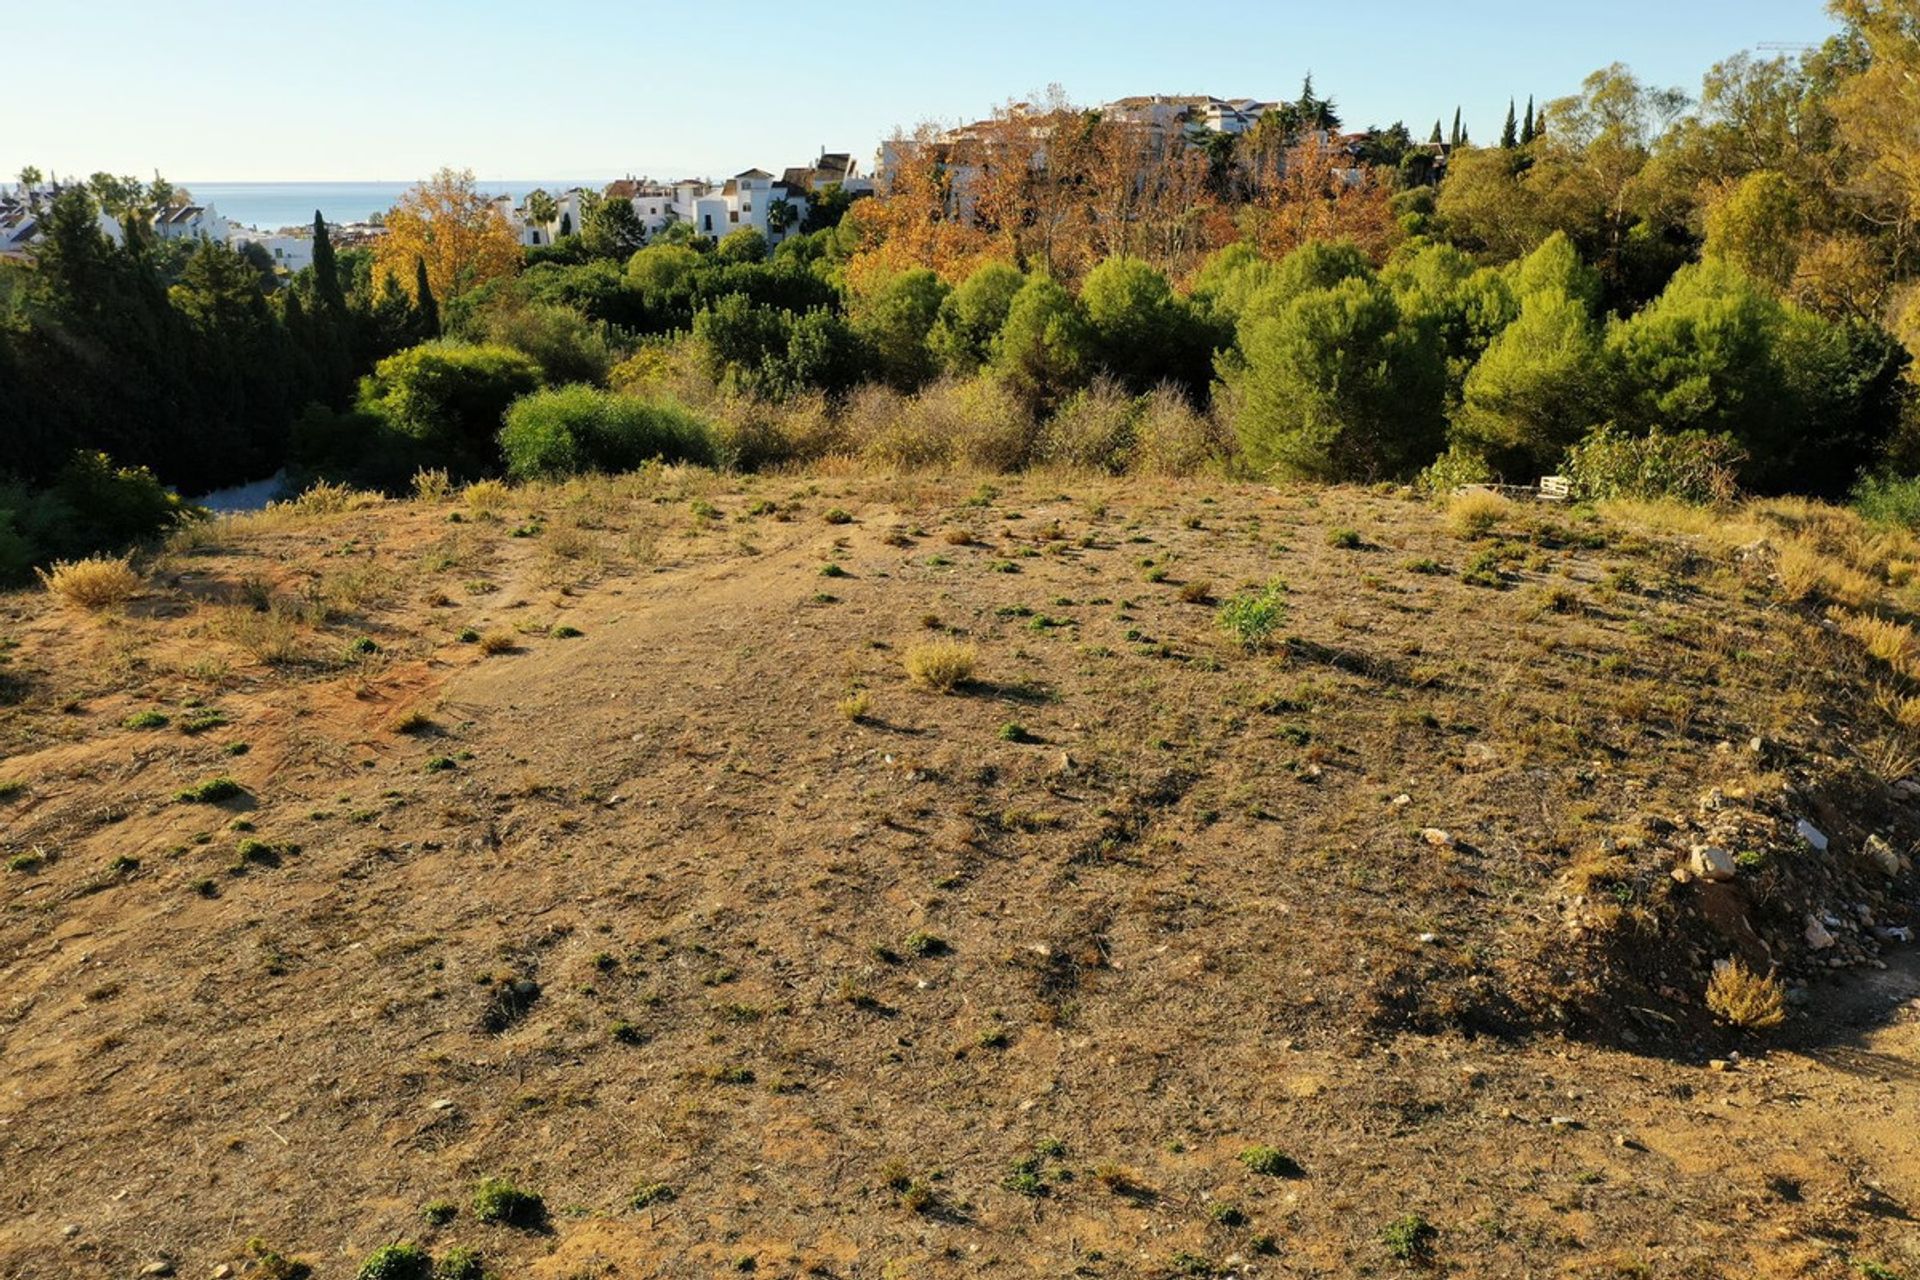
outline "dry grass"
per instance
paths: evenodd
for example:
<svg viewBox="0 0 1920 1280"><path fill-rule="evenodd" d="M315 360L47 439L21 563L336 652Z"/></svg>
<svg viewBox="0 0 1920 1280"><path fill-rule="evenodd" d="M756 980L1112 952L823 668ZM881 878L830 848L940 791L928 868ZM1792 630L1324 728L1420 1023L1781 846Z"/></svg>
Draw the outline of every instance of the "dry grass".
<svg viewBox="0 0 1920 1280"><path fill-rule="evenodd" d="M436 504L444 502L452 496L453 488L448 472L442 468L418 470L412 478L412 489L414 497L417 501Z"/></svg>
<svg viewBox="0 0 1920 1280"><path fill-rule="evenodd" d="M477 643L481 653L490 656L496 656L512 652L518 647L518 640L512 631L495 629L487 632L481 636Z"/></svg>
<svg viewBox="0 0 1920 1280"><path fill-rule="evenodd" d="M80 560L55 562L50 568L35 571L45 588L62 603L88 609L102 609L123 603L132 598L140 589L141 579L126 558L115 559L95 557Z"/></svg>
<svg viewBox="0 0 1920 1280"><path fill-rule="evenodd" d="M1773 975L1756 974L1736 958L1716 963L1706 991L1706 1004L1716 1017L1736 1028L1754 1030L1776 1027L1785 1021L1785 992L1783 984Z"/></svg>
<svg viewBox="0 0 1920 1280"><path fill-rule="evenodd" d="M475 514L484 518L496 518L512 503L514 490L502 481L490 479L472 483L464 490L463 499L467 507Z"/></svg>
<svg viewBox="0 0 1920 1280"><path fill-rule="evenodd" d="M1909 626L1870 614L1835 609L1831 615L1842 633L1857 641L1870 655L1898 671L1905 672L1911 668L1916 654L1920 652L1920 639Z"/></svg>
<svg viewBox="0 0 1920 1280"><path fill-rule="evenodd" d="M1776 567L1776 575L1780 591L1784 598L1794 602L1827 600L1857 608L1871 600L1877 593L1877 586L1873 579L1846 562L1822 552L1810 541L1794 538L1780 545Z"/></svg>
<svg viewBox="0 0 1920 1280"><path fill-rule="evenodd" d="M1475 490L1455 496L1448 504L1446 518L1449 530L1462 539L1477 539L1486 536L1502 523L1512 518L1515 505L1503 495L1489 490Z"/></svg>
<svg viewBox="0 0 1920 1280"><path fill-rule="evenodd" d="M858 722L867 716L870 710L870 696L865 690L856 690L851 692L837 704L838 715L850 722Z"/></svg>
<svg viewBox="0 0 1920 1280"><path fill-rule="evenodd" d="M245 606L225 606L213 612L208 628L211 635L241 647L264 665L280 665L293 660L299 653L300 627L295 617L277 605L264 611Z"/></svg>
<svg viewBox="0 0 1920 1280"><path fill-rule="evenodd" d="M917 685L941 693L949 693L972 678L978 653L973 644L951 640L940 640L914 646L904 655L903 664L911 680Z"/></svg>
<svg viewBox="0 0 1920 1280"><path fill-rule="evenodd" d="M295 514L304 516L336 514L379 506L387 500L380 494L351 488L345 485L322 481L316 483L294 498L271 505L270 510L283 515Z"/></svg>

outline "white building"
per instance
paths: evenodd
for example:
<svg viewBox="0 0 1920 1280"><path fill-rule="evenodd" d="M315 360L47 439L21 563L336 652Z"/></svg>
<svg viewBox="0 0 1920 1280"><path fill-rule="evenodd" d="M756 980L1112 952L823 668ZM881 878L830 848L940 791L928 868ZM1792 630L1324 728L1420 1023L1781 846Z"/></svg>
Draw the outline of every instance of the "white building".
<svg viewBox="0 0 1920 1280"><path fill-rule="evenodd" d="M212 206L186 205L156 210L152 217L152 229L161 239L203 238L226 244L230 239L231 225Z"/></svg>
<svg viewBox="0 0 1920 1280"><path fill-rule="evenodd" d="M272 256L276 268L290 275L311 266L313 261L313 240L311 234L264 232L249 227L233 227L230 233L228 244L237 250L247 243L257 244Z"/></svg>

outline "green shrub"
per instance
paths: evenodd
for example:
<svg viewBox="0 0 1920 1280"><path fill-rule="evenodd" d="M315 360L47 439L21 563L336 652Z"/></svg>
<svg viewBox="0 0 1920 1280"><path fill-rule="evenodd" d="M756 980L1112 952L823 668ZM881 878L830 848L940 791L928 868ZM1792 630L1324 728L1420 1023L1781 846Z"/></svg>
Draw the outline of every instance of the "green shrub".
<svg viewBox="0 0 1920 1280"><path fill-rule="evenodd" d="M356 1274L358 1280L433 1280L432 1258L425 1249L411 1243L398 1243L382 1246L366 1258Z"/></svg>
<svg viewBox="0 0 1920 1280"><path fill-rule="evenodd" d="M1406 1215L1388 1224L1380 1238L1391 1256L1401 1261L1423 1262L1431 1259L1438 1232L1423 1216L1416 1213Z"/></svg>
<svg viewBox="0 0 1920 1280"><path fill-rule="evenodd" d="M1237 1157L1250 1172L1264 1176L1294 1178L1302 1176L1302 1170L1297 1162L1277 1148L1263 1145L1247 1147Z"/></svg>
<svg viewBox="0 0 1920 1280"><path fill-rule="evenodd" d="M362 383L359 402L363 411L377 414L398 431L478 460L491 460L494 442L509 405L535 390L541 383L540 367L529 357L509 347L437 342L414 347L382 360Z"/></svg>
<svg viewBox="0 0 1920 1280"><path fill-rule="evenodd" d="M1736 476L1745 454L1731 436L1692 431L1670 434L1657 429L1645 436L1631 436L1611 426L1599 429L1568 450L1564 470L1576 494L1589 501L1616 498L1648 499L1669 498L1698 503L1730 501L1738 491Z"/></svg>
<svg viewBox="0 0 1920 1280"><path fill-rule="evenodd" d="M1243 647L1249 650L1264 648L1286 617L1285 584L1276 579L1263 588L1238 594L1221 605L1217 615L1218 624Z"/></svg>
<svg viewBox="0 0 1920 1280"><path fill-rule="evenodd" d="M181 790L175 793L174 800L181 803L219 803L244 794L244 788L230 777L218 776Z"/></svg>
<svg viewBox="0 0 1920 1280"><path fill-rule="evenodd" d="M649 461L692 462L711 466L718 460L712 426L681 406L574 385L532 394L512 404L499 438L509 472L515 479L554 478L595 471L615 472L635 469Z"/></svg>
<svg viewBox="0 0 1920 1280"><path fill-rule="evenodd" d="M476 1186L473 1196L473 1211L478 1221L534 1229L545 1224L546 1208L541 1195L520 1189L506 1179L495 1177L483 1180Z"/></svg>
<svg viewBox="0 0 1920 1280"><path fill-rule="evenodd" d="M482 1257L479 1252L468 1248L456 1246L448 1249L438 1260L433 1271L433 1280L484 1280L485 1274Z"/></svg>
<svg viewBox="0 0 1920 1280"><path fill-rule="evenodd" d="M1903 525L1910 528L1920 528L1920 477L1903 477L1892 475L1869 475L1861 479L1852 492L1852 504L1862 517L1877 523Z"/></svg>

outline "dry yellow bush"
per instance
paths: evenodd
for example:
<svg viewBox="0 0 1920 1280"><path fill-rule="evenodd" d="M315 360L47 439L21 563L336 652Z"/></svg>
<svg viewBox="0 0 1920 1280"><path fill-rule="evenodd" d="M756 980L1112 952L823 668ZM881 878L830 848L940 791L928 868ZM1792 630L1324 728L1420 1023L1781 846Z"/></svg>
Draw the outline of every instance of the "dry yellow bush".
<svg viewBox="0 0 1920 1280"><path fill-rule="evenodd" d="M1779 549L1776 572L1781 593L1788 600L1798 602L1820 597L1857 608L1876 595L1876 585L1872 579L1846 563L1823 553L1809 540L1797 537L1784 542Z"/></svg>
<svg viewBox="0 0 1920 1280"><path fill-rule="evenodd" d="M345 485L320 480L292 499L271 504L269 512L315 515L334 514L377 506L386 500L378 493L354 489Z"/></svg>
<svg viewBox="0 0 1920 1280"><path fill-rule="evenodd" d="M416 471L412 479L412 490L416 500L429 503L445 502L451 495L453 488L448 472L443 468L423 469Z"/></svg>
<svg viewBox="0 0 1920 1280"><path fill-rule="evenodd" d="M1504 496L1489 490L1474 490L1456 496L1449 503L1446 516L1449 529L1457 536L1466 539L1480 538L1491 532L1498 524L1512 516L1515 505Z"/></svg>
<svg viewBox="0 0 1920 1280"><path fill-rule="evenodd" d="M467 506L478 515L493 516L505 509L511 500L512 491L508 485L498 479L488 479L471 483L464 491L464 500Z"/></svg>
<svg viewBox="0 0 1920 1280"><path fill-rule="evenodd" d="M1714 1015L1730 1025L1742 1029L1764 1029L1778 1026L1785 1021L1785 993L1782 984L1771 974L1755 974L1736 958L1716 963L1706 991L1706 1005Z"/></svg>
<svg viewBox="0 0 1920 1280"><path fill-rule="evenodd" d="M36 570L40 580L49 592L65 603L89 609L100 609L125 602L138 591L142 581L126 558L93 557L74 561L59 561L47 569Z"/></svg>
<svg viewBox="0 0 1920 1280"><path fill-rule="evenodd" d="M1920 640L1909 626L1870 614L1835 610L1831 615L1841 631L1857 642L1875 658L1897 669L1904 670L1920 651Z"/></svg>
<svg viewBox="0 0 1920 1280"><path fill-rule="evenodd" d="M903 660L904 667L914 683L941 693L950 692L971 678L977 657L974 645L951 640L941 640L915 646L908 650Z"/></svg>

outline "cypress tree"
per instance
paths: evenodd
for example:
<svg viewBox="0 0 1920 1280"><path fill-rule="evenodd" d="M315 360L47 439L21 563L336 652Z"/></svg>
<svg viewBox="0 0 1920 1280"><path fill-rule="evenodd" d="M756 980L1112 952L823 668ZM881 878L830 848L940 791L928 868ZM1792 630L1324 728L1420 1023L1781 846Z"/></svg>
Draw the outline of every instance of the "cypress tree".
<svg viewBox="0 0 1920 1280"><path fill-rule="evenodd" d="M1518 127L1514 101L1510 99L1508 112L1504 124L1501 139L1501 147L1508 150L1515 149L1519 144Z"/></svg>
<svg viewBox="0 0 1920 1280"><path fill-rule="evenodd" d="M1456 147L1460 146L1464 141L1465 136L1462 129L1461 116L1461 109L1457 106L1453 122L1451 138L1451 146Z"/></svg>
<svg viewBox="0 0 1920 1280"><path fill-rule="evenodd" d="M440 322L437 304L430 285L424 258L416 257L415 315L420 333L427 338L437 337L440 333Z"/></svg>
<svg viewBox="0 0 1920 1280"><path fill-rule="evenodd" d="M1522 145L1529 145L1535 140L1536 132L1534 98L1530 95L1523 123L1520 139Z"/></svg>
<svg viewBox="0 0 1920 1280"><path fill-rule="evenodd" d="M1429 141L1431 145L1441 145L1443 140L1442 122L1436 118Z"/></svg>
<svg viewBox="0 0 1920 1280"><path fill-rule="evenodd" d="M346 312L345 294L339 280L337 262L325 221L320 212L316 210L314 221L313 267L315 296L329 319L337 322Z"/></svg>

